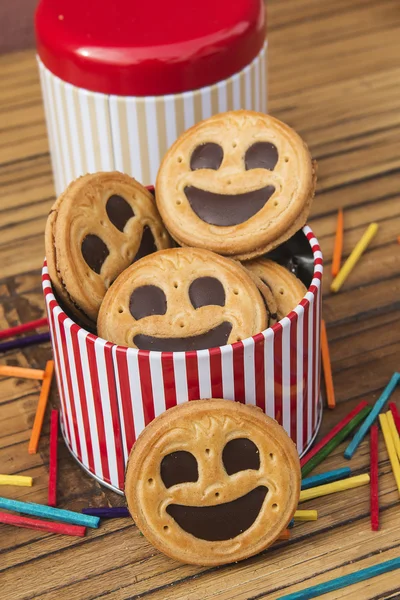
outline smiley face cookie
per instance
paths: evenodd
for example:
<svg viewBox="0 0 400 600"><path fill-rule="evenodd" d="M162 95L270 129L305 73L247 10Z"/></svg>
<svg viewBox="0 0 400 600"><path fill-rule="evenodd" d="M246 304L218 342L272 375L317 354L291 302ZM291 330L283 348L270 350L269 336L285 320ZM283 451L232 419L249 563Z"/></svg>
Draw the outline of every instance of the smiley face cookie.
<svg viewBox="0 0 400 600"><path fill-rule="evenodd" d="M268 259L261 258L246 262L245 261L244 266L262 281L269 289L272 293L276 302L278 319L281 319L297 306L307 292L307 290L303 283L292 273L284 267Z"/></svg>
<svg viewBox="0 0 400 600"><path fill-rule="evenodd" d="M262 298L253 280L242 266L236 262L208 251L195 248L175 248L161 251L143 258L122 273L105 295L98 317L98 333L102 337L117 344L146 350L173 351L199 350L235 342L258 333L268 326L268 315Z"/></svg>
<svg viewBox="0 0 400 600"><path fill-rule="evenodd" d="M216 115L196 125L180 136L167 153L161 165L156 182L156 200L161 216L172 236L180 245L206 248L221 254L243 259L249 259L265 253L285 241L305 224L315 189L315 166L306 145L296 132L285 124L266 114L241 110Z"/></svg>
<svg viewBox="0 0 400 600"><path fill-rule="evenodd" d="M262 551L276 540L292 518L299 500L301 474L299 460L295 445L280 425L257 408L227 400L212 399L187 402L161 414L145 428L132 449L126 473L125 492L129 510L139 529L154 546L171 557L186 563L202 565L218 565L241 560Z"/></svg>
<svg viewBox="0 0 400 600"><path fill-rule="evenodd" d="M156 250L169 247L171 242L167 232L163 225L150 192L131 177L117 172L88 174L73 182L54 204L47 221L45 236L47 262L50 276L56 292L68 309L84 323L89 325L96 320L99 308L107 289L120 273L134 261Z"/></svg>

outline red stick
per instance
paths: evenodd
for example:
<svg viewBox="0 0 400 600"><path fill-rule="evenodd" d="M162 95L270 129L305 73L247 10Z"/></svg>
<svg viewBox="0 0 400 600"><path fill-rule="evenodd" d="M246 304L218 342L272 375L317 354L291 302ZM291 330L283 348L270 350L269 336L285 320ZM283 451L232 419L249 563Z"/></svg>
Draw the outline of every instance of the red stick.
<svg viewBox="0 0 400 600"><path fill-rule="evenodd" d="M378 425L372 425L370 431L370 507L371 529L374 531L378 531L379 527L379 506L378 483Z"/></svg>
<svg viewBox="0 0 400 600"><path fill-rule="evenodd" d="M396 428L400 436L400 416L397 409L396 405L394 402L390 402L388 406L392 413Z"/></svg>
<svg viewBox="0 0 400 600"><path fill-rule="evenodd" d="M40 530L74 536L84 537L86 528L82 526L72 525L63 523L47 521L25 517L9 513L0 512L0 523L2 523L16 526L36 530Z"/></svg>
<svg viewBox="0 0 400 600"><path fill-rule="evenodd" d="M366 401L362 401L341 421L319 442L304 456L300 459L301 468L320 450L341 430L364 408L369 405Z"/></svg>
<svg viewBox="0 0 400 600"><path fill-rule="evenodd" d="M48 321L46 317L36 320L7 329L0 331L0 339L4 339L41 327L48 325Z"/></svg>
<svg viewBox="0 0 400 600"><path fill-rule="evenodd" d="M48 493L48 506L57 507L57 454L58 432L58 410L52 410L51 414L50 437L50 445L49 468Z"/></svg>

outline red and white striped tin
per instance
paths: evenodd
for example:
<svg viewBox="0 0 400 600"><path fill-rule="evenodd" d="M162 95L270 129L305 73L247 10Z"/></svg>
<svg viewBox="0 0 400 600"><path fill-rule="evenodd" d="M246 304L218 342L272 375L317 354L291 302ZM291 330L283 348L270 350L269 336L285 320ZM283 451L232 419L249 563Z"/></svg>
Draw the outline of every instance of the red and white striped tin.
<svg viewBox="0 0 400 600"><path fill-rule="evenodd" d="M300 455L304 453L316 435L322 415L319 387L320 377L320 342L322 255L318 242L310 228L306 225L302 230L310 245L314 262L313 278L306 295L294 310L272 327L252 337L231 345L199 351L183 352L164 352L146 351L118 346L89 333L72 321L60 307L54 295L46 264L43 268L42 281L51 333L61 405L62 430L65 441L71 453L87 471L102 483L119 492L123 491L125 468L131 447L145 426L154 418L169 408L186 401L212 397L229 399L258 406L282 425L296 444Z"/></svg>

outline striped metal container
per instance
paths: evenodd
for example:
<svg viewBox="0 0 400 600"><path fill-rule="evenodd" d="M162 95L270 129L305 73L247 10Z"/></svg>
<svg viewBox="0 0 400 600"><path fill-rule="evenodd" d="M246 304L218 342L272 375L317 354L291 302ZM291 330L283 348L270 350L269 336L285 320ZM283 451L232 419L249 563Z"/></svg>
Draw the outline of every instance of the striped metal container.
<svg viewBox="0 0 400 600"><path fill-rule="evenodd" d="M183 352L151 352L118 346L87 332L71 320L62 309L55 298L45 262L42 278L54 354L61 407L63 437L70 451L83 467L102 483L119 492L123 490L125 468L131 447L142 430L151 420L172 406L186 401L212 397L230 399L258 406L282 425L296 444L300 455L304 453L316 435L322 415L319 387L322 256L319 245L310 228L302 228L311 249L314 264L312 281L304 298L292 312L272 327L252 337L231 345L199 351Z"/></svg>

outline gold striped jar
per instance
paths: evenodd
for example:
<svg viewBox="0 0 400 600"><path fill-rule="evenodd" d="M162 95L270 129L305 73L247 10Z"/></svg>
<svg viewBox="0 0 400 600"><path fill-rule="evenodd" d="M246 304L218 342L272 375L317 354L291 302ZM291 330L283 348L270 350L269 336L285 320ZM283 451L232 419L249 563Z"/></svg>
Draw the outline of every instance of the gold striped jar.
<svg viewBox="0 0 400 600"><path fill-rule="evenodd" d="M263 0L218 0L194 0L190 2L155 0L146 3L118 0L108 3L72 0L40 0L36 14L37 51L56 192L60 194L75 177L89 172L119 170L133 176L146 186L154 183L160 161L167 149L184 130L201 120L219 112L242 108L266 111L266 49L264 6Z"/></svg>

